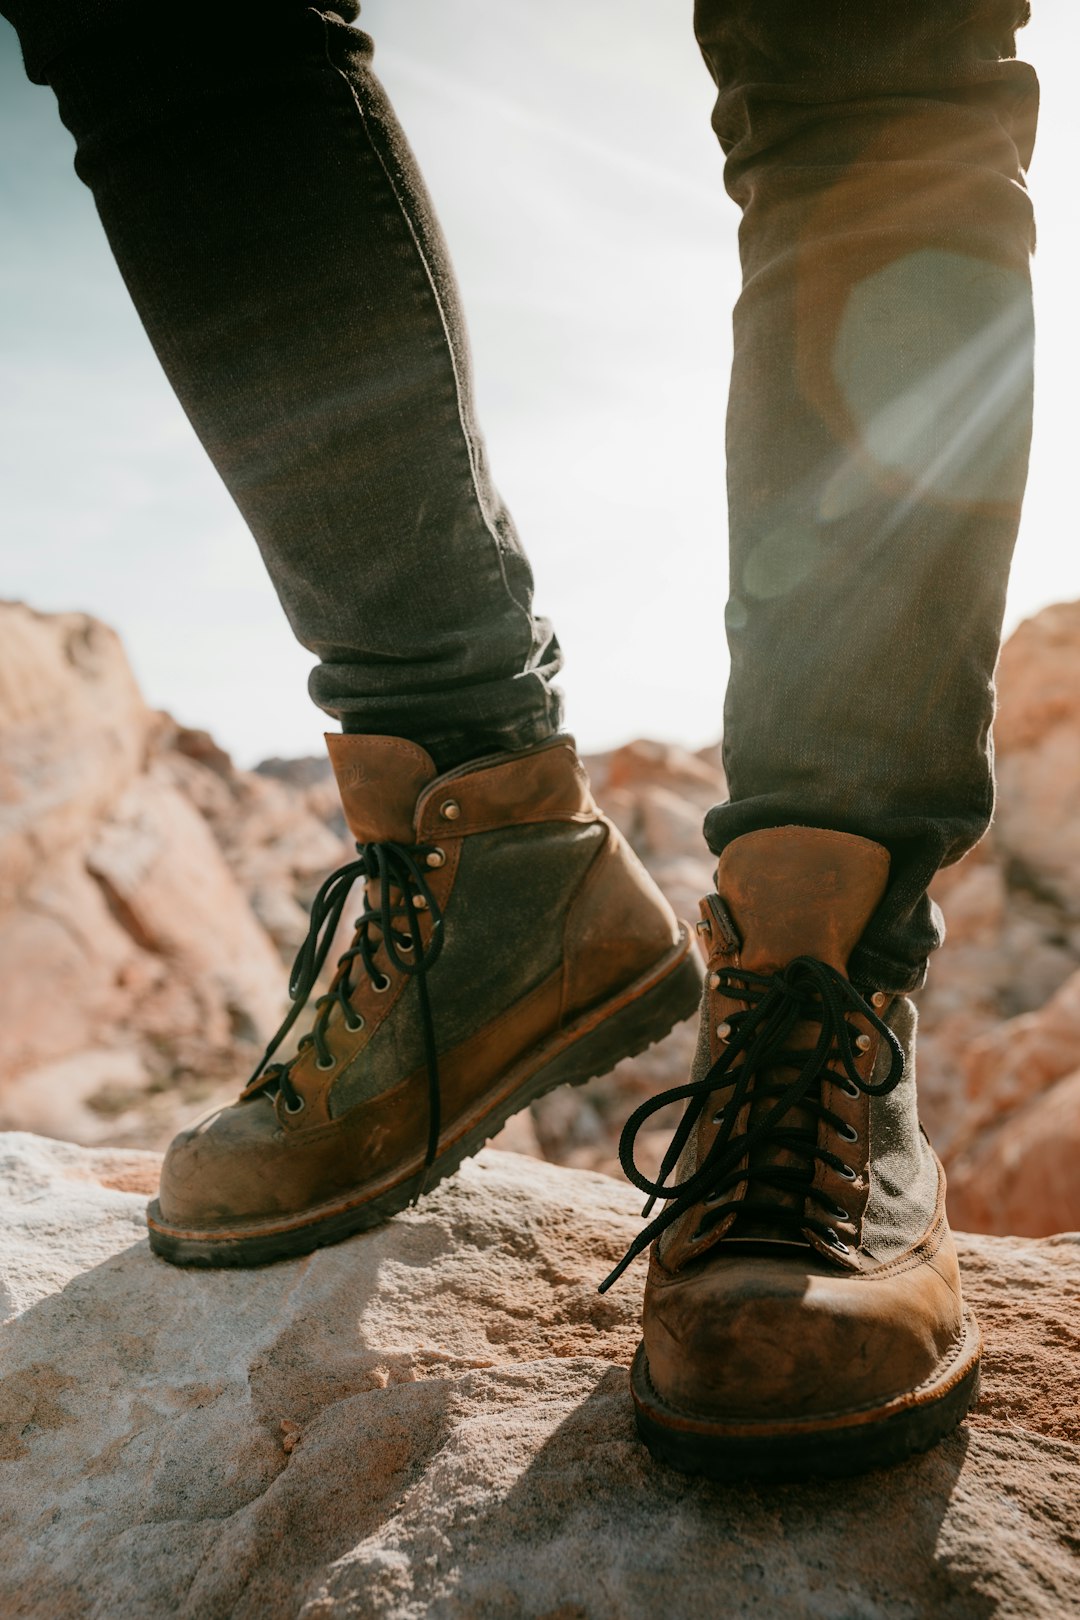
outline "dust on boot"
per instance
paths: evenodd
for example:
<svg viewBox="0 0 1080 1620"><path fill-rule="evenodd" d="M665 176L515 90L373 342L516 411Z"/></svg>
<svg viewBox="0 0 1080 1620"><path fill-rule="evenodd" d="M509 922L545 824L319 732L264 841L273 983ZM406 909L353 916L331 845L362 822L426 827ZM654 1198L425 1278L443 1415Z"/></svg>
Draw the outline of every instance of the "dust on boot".
<svg viewBox="0 0 1080 1620"><path fill-rule="evenodd" d="M697 1006L702 973L689 935L613 825L598 811L571 740L560 736L525 752L496 754L440 775L424 749L399 737L346 735L327 738L341 799L359 854L322 885L290 984L294 1006L239 1100L176 1137L165 1158L160 1191L148 1214L151 1247L180 1264L252 1265L309 1251L380 1223L450 1173L519 1110L557 1085L581 1083L658 1039ZM318 999L312 1027L289 1062L269 1061L313 991L356 881L364 883L364 908L327 994Z"/></svg>
<svg viewBox="0 0 1080 1620"><path fill-rule="evenodd" d="M862 994L847 978L848 959L886 890L888 851L866 839L819 829L785 827L746 834L728 845L718 863L717 892L703 900L700 932L709 950L699 1046L690 1081L644 1103L628 1120L619 1151L630 1180L667 1207L638 1237L604 1288L651 1243L641 1340L631 1381L639 1432L655 1456L681 1469L717 1477L787 1478L863 1471L932 1446L960 1421L977 1394L980 1345L978 1326L963 1306L955 1247L946 1221L944 1172L918 1124L915 1088L915 1010L908 998L879 989ZM655 1112L679 1099L688 1105L655 1183L637 1171L632 1158L636 1133Z"/></svg>

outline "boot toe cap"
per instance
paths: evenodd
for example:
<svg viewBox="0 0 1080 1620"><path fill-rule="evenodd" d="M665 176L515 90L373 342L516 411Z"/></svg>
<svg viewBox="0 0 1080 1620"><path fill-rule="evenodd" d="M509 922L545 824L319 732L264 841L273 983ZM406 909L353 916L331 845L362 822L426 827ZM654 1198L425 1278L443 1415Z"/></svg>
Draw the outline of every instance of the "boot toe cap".
<svg viewBox="0 0 1080 1620"><path fill-rule="evenodd" d="M175 1136L163 1160L158 1205L161 1220L172 1226L202 1227L227 1222L231 1219L273 1214L280 1209L280 1133L272 1099L262 1094L219 1110Z"/></svg>
<svg viewBox="0 0 1080 1620"><path fill-rule="evenodd" d="M879 1405L916 1388L931 1377L963 1329L959 1296L928 1263L887 1275L831 1273L809 1261L731 1256L670 1276L654 1261L645 1313L645 1346L651 1382L663 1401L684 1412L726 1420L811 1419Z"/></svg>

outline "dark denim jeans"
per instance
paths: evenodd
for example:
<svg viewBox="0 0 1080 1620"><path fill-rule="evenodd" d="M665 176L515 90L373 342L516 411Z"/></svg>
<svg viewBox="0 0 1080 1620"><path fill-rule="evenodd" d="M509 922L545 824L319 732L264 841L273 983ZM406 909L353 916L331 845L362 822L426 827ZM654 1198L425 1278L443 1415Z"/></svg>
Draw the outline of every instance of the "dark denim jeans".
<svg viewBox="0 0 1080 1620"><path fill-rule="evenodd" d="M726 153L726 187L741 207L742 293L734 313L735 348L727 431L731 579L726 624L731 651L724 747L731 801L710 812L705 831L714 851L748 829L795 822L860 833L886 845L892 854L891 885L851 964L854 977L896 989L916 988L941 927L925 889L938 867L956 860L985 832L993 805L993 674L1026 473L1031 424L1032 322L1029 265L1034 225L1023 181L1034 139L1039 87L1031 68L1012 59L1024 0L697 0L696 33L719 89L713 123Z"/></svg>
<svg viewBox="0 0 1080 1620"><path fill-rule="evenodd" d="M743 293L735 312L735 358L727 432L732 584L726 624L733 659L724 720L731 800L710 812L705 831L713 851L750 829L794 821L861 833L890 847L894 879L852 966L860 981L913 988L939 935L925 889L938 865L958 858L985 830L992 804L992 678L1031 428L1030 208L1022 180L1033 142L1038 89L1031 70L1013 59L1018 0L697 0L696 32L719 89L714 125L727 156L727 188L742 208ZM408 735L446 764L544 739L560 727L559 650L550 625L531 614L531 571L493 484L473 411L466 332L446 251L415 164L371 67L371 41L349 26L355 8L274 0L254 9L193 0L164 14L133 0L0 0L19 32L30 77L52 85L127 285L178 397L257 539L295 633L319 658L311 695L347 729Z"/></svg>

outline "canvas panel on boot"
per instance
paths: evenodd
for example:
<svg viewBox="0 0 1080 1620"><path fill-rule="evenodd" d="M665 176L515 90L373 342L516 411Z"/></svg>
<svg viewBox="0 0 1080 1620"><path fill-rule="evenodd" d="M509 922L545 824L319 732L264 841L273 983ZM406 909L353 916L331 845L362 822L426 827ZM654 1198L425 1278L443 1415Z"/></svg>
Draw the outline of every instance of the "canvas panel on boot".
<svg viewBox="0 0 1080 1620"><path fill-rule="evenodd" d="M612 824L598 812L571 741L561 737L522 753L496 755L439 775L426 752L403 739L349 735L327 739L347 819L360 857L327 880L313 907L311 932L294 969L295 1011L306 1000L356 879L365 884L364 915L294 1059L261 1066L238 1101L179 1135L165 1158L159 1197L149 1210L150 1243L160 1255L181 1263L250 1265L307 1251L383 1221L459 1165L519 1109L557 1084L582 1082L662 1036L696 1007L702 974L688 934Z"/></svg>
<svg viewBox="0 0 1080 1620"><path fill-rule="evenodd" d="M726 1477L853 1472L893 1461L936 1442L961 1419L977 1392L979 1331L962 1304L958 1266L944 1211L944 1174L918 1125L914 1065L915 1014L911 1001L878 990L865 1000L846 979L848 958L885 890L888 853L866 840L818 829L780 828L746 835L728 847L718 865L717 892L702 903L702 934L710 946L699 1049L688 1085L651 1100L628 1121L621 1154L632 1181L669 1204L631 1249L652 1245L643 1317L643 1338L631 1376L640 1432L657 1456L685 1470ZM635 1131L657 1110L680 1096L689 1105L656 1184L637 1173L631 1158Z"/></svg>

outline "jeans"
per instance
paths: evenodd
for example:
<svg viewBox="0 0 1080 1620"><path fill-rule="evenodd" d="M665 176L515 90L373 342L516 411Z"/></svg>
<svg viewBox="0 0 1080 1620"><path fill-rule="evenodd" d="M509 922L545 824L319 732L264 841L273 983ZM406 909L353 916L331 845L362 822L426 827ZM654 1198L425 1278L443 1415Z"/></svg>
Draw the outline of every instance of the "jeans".
<svg viewBox="0 0 1080 1620"><path fill-rule="evenodd" d="M725 621L731 656L723 745L731 795L705 821L712 851L756 828L796 822L859 833L889 847L891 885L851 962L854 979L899 990L918 986L941 925L925 891L934 872L977 842L991 817L993 671L1025 477L1031 413L1031 210L1023 182L1034 136L1038 84L1013 50L1024 7L1013 0L697 0L696 34L719 91L713 123L726 156L726 187L742 210L742 274L727 432L731 589ZM405 735L427 747L443 769L490 750L526 748L560 729L559 643L531 608L532 576L515 528L493 485L474 412L465 326L445 246L415 163L371 66L372 42L352 26L354 5L271 0L254 10L193 0L163 16L132 0L0 0L19 33L30 77L52 85L125 281L173 387L255 537L297 638L318 656L311 696L347 730Z"/></svg>
<svg viewBox="0 0 1080 1620"><path fill-rule="evenodd" d="M697 0L696 33L719 89L713 123L726 154L726 187L741 207L742 292L734 314L734 363L727 425L730 573L727 630L732 655L723 734L730 799L707 816L706 837L716 852L744 831L795 822L862 834L890 849L890 886L851 963L853 978L894 989L916 989L942 928L925 890L936 869L961 857L986 831L993 805L993 674L1026 474L1032 410L1031 208L1022 177L1031 157L1039 92L1033 70L1011 58L1027 4L1005 0Z"/></svg>

